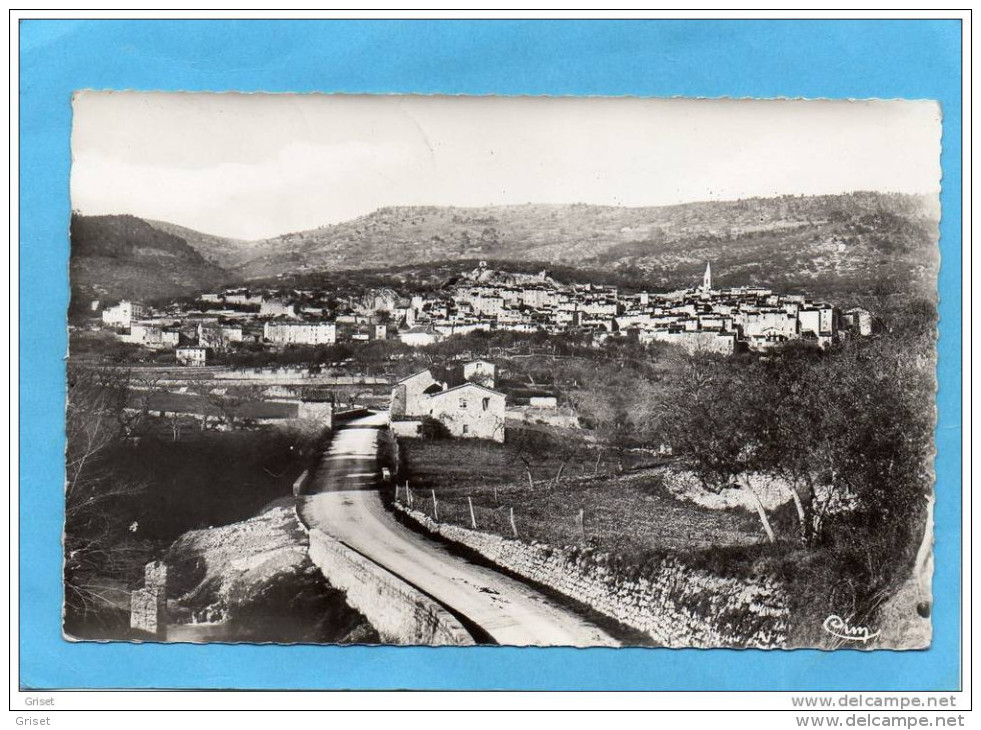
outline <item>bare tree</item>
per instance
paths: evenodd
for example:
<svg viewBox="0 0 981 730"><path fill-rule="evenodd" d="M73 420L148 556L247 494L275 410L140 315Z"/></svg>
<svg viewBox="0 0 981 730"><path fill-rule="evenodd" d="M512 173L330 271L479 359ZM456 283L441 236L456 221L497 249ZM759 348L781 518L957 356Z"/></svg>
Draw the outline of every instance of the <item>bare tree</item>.
<svg viewBox="0 0 981 730"><path fill-rule="evenodd" d="M538 429L522 428L509 431L506 446L511 457L522 464L531 490L535 490L535 481L533 473L533 469L538 467L547 460L549 451L553 444L548 434Z"/></svg>
<svg viewBox="0 0 981 730"><path fill-rule="evenodd" d="M118 542L117 535L124 527L115 523L115 503L132 497L141 491L143 485L119 478L106 455L131 437L139 424L139 415L145 415L145 408L131 406L130 373L121 370L69 367L66 415L65 560L65 596L67 609L76 615L97 615L99 608L113 604L106 594L115 587L105 585L101 576L125 574L139 562L134 552Z"/></svg>

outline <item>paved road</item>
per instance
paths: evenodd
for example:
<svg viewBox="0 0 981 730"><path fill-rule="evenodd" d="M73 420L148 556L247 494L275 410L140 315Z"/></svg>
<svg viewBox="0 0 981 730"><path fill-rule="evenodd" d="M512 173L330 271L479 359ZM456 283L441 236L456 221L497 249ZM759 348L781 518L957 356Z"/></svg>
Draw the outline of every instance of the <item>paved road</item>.
<svg viewBox="0 0 981 730"><path fill-rule="evenodd" d="M499 644L551 646L617 646L618 642L597 627L523 583L449 553L446 547L403 526L384 508L377 490L380 473L377 458L377 448L381 429L387 426L386 414L377 414L351 422L336 433L311 482L310 494L302 498L300 512L305 522L336 538L399 576L477 626Z"/></svg>

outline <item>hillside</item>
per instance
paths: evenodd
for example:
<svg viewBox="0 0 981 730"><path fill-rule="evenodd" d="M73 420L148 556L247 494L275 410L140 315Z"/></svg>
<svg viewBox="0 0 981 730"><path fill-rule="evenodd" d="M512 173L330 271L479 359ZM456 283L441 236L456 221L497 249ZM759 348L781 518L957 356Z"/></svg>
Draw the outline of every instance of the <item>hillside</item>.
<svg viewBox="0 0 981 730"><path fill-rule="evenodd" d="M160 229L139 218L127 215L95 216L73 215L71 223L71 251L70 270L73 296L75 300L132 298L149 299L185 295L233 281L236 277L203 257L185 238Z"/></svg>
<svg viewBox="0 0 981 730"><path fill-rule="evenodd" d="M936 202L917 196L865 192L830 196L790 196L638 208L581 205L530 205L475 208L423 207L384 208L352 221L258 241L245 241L206 234L170 223L127 216L73 217L71 274L76 298L172 297L243 280L330 280L351 278L383 281L394 276L405 284L421 285L424 279L448 277L483 260L506 270L534 272L547 267L562 281L592 280L665 291L699 282L706 261L711 261L718 286L761 284L784 290L801 289L817 294L879 290L935 296L938 263Z"/></svg>
<svg viewBox="0 0 981 730"><path fill-rule="evenodd" d="M260 256L265 251L264 242L222 237L205 233L164 221L146 219L146 223L158 230L184 240L207 261L225 269L229 269L242 264L248 260Z"/></svg>
<svg viewBox="0 0 981 730"><path fill-rule="evenodd" d="M247 279L322 271L384 268L424 262L485 259L489 261L532 262L604 271L612 275L643 279L656 289L691 284L710 260L720 285L765 284L788 289L867 288L876 284L906 291L933 292L938 261L936 205L921 197L895 194L856 193L826 196L789 196L642 208L629 208L583 205L531 205L476 208L422 207L384 208L355 220L249 244L253 251L261 249L267 253L234 266Z"/></svg>

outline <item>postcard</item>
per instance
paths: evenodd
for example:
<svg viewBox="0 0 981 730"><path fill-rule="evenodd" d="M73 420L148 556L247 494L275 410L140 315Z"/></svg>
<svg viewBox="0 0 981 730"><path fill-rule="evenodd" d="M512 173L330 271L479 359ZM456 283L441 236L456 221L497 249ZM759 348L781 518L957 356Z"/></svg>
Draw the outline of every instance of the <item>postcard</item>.
<svg viewBox="0 0 981 730"><path fill-rule="evenodd" d="M931 641L941 109L931 101L276 94L78 91L73 100L63 633L71 641L578 647L925 649Z"/></svg>

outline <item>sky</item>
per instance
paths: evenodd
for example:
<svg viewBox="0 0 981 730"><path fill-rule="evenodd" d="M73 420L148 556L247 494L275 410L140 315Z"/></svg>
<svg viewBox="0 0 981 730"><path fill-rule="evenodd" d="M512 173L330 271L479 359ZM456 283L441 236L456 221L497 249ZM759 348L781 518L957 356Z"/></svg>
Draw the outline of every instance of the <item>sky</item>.
<svg viewBox="0 0 981 730"><path fill-rule="evenodd" d="M128 214L175 223L207 233L253 240L349 220L388 205L478 206L535 203L582 203L633 207L787 194L823 194L862 190L938 194L940 187L940 108L930 101L708 100L685 99L385 96L85 91L73 98L71 207L85 214Z"/></svg>

